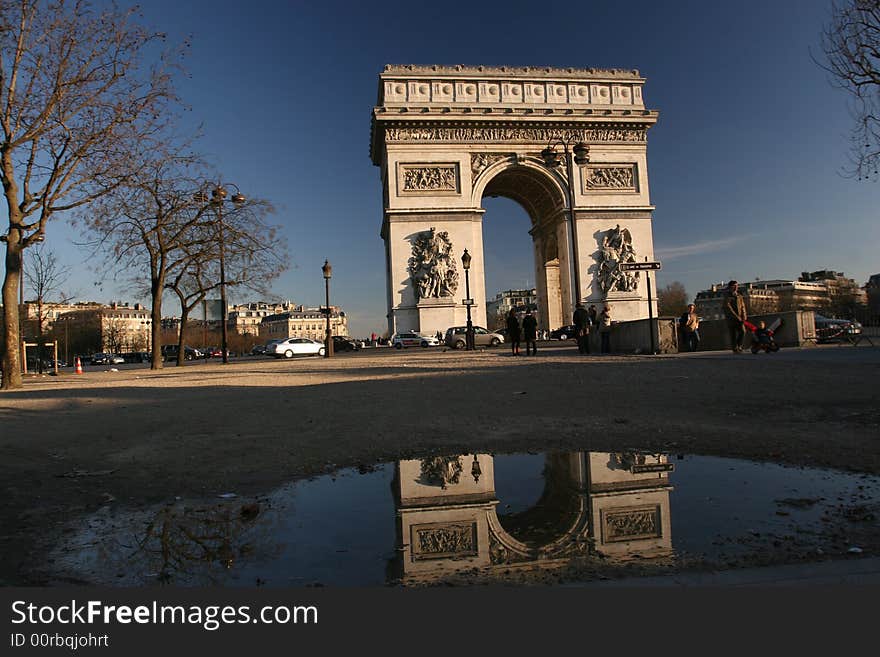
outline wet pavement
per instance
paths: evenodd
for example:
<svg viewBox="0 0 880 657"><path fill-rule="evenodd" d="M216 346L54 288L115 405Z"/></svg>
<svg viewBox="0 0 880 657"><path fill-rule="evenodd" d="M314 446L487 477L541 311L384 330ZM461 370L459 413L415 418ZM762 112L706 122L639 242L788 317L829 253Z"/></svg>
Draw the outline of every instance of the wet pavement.
<svg viewBox="0 0 880 657"><path fill-rule="evenodd" d="M724 571L745 575L755 566L810 563L832 559L873 562L880 544L880 477L711 457L630 451L495 455L459 454L402 460L291 483L261 496L240 497L233 491L220 491L208 500L174 499L154 508L129 509L110 502L94 514L70 521L50 548L46 562L32 565L48 582L119 586L172 585L274 586L362 586L501 583L554 584L645 581L695 582Z"/></svg>

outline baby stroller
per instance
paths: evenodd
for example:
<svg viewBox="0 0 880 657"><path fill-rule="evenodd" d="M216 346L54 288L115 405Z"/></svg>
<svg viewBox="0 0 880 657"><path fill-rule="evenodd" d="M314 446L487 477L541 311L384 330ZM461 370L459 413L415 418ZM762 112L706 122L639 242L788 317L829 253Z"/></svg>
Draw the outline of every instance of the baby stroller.
<svg viewBox="0 0 880 657"><path fill-rule="evenodd" d="M762 350L766 353L777 352L779 348L774 339L774 334L782 324L782 320L778 317L769 327L765 327L763 321L757 326L747 321L744 322L745 327L752 333L752 338L751 353L756 354Z"/></svg>

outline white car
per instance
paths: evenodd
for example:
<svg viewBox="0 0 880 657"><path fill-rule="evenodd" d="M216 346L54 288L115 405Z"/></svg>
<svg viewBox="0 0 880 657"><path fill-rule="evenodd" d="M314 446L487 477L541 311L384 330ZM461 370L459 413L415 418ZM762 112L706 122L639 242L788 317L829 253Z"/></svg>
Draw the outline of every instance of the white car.
<svg viewBox="0 0 880 657"><path fill-rule="evenodd" d="M434 346L439 346L440 342L435 336L430 336L422 335L413 331L406 331L394 335L391 342L392 346L398 349L406 347L415 346L427 347Z"/></svg>
<svg viewBox="0 0 880 657"><path fill-rule="evenodd" d="M285 340L281 340L267 348L266 354L274 356L278 358L284 357L289 358L302 355L314 355L323 356L325 353L325 347L323 343L311 339L299 337L293 337Z"/></svg>

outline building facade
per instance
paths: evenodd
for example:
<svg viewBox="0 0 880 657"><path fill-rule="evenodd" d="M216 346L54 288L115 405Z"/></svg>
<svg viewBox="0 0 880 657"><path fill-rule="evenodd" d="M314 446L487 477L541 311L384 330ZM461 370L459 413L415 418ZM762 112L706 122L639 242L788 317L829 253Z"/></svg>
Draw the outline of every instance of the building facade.
<svg viewBox="0 0 880 657"><path fill-rule="evenodd" d="M487 328L494 329L502 327L506 317L511 309L516 309L517 313L523 313L528 310L534 312L538 310L537 290L535 288L527 289L506 290L497 294L494 300L488 302L487 307Z"/></svg>
<svg viewBox="0 0 880 657"><path fill-rule="evenodd" d="M327 321L326 317L321 308L306 308L301 305L285 312L269 315L262 318L259 329L259 338L266 340L279 340L291 337L304 337L320 341L324 341ZM330 306L330 327L332 335L347 336L348 332L347 317L339 306Z"/></svg>
<svg viewBox="0 0 880 657"><path fill-rule="evenodd" d="M106 306L86 304L72 311L59 314L54 323L54 331L59 340L63 340L70 353L84 355L99 352L123 353L149 350L152 320L150 310L141 305L116 302Z"/></svg>
<svg viewBox="0 0 880 657"><path fill-rule="evenodd" d="M240 334L259 336L261 323L264 318L275 315L279 315L296 309L295 305L289 300L277 303L260 301L240 304L231 306L228 313L228 328L234 330Z"/></svg>

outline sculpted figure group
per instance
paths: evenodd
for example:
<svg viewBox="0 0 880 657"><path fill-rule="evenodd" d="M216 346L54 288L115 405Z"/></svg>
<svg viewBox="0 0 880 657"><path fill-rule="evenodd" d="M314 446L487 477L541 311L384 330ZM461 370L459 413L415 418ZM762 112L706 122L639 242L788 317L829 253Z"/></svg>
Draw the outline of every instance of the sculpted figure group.
<svg viewBox="0 0 880 657"><path fill-rule="evenodd" d="M419 234L416 238L413 246L408 268L418 299L449 297L453 295L457 289L458 283L458 275L454 259L452 255L452 245L447 232L437 232L433 227L429 230Z"/></svg>
<svg viewBox="0 0 880 657"><path fill-rule="evenodd" d="M621 229L619 223L614 229L607 231L603 239L599 261L598 281L601 288L604 293L615 291L631 292L637 290L639 273L635 272L624 271L620 268L619 264L636 262L635 252L632 243L632 236L629 230L625 228Z"/></svg>

